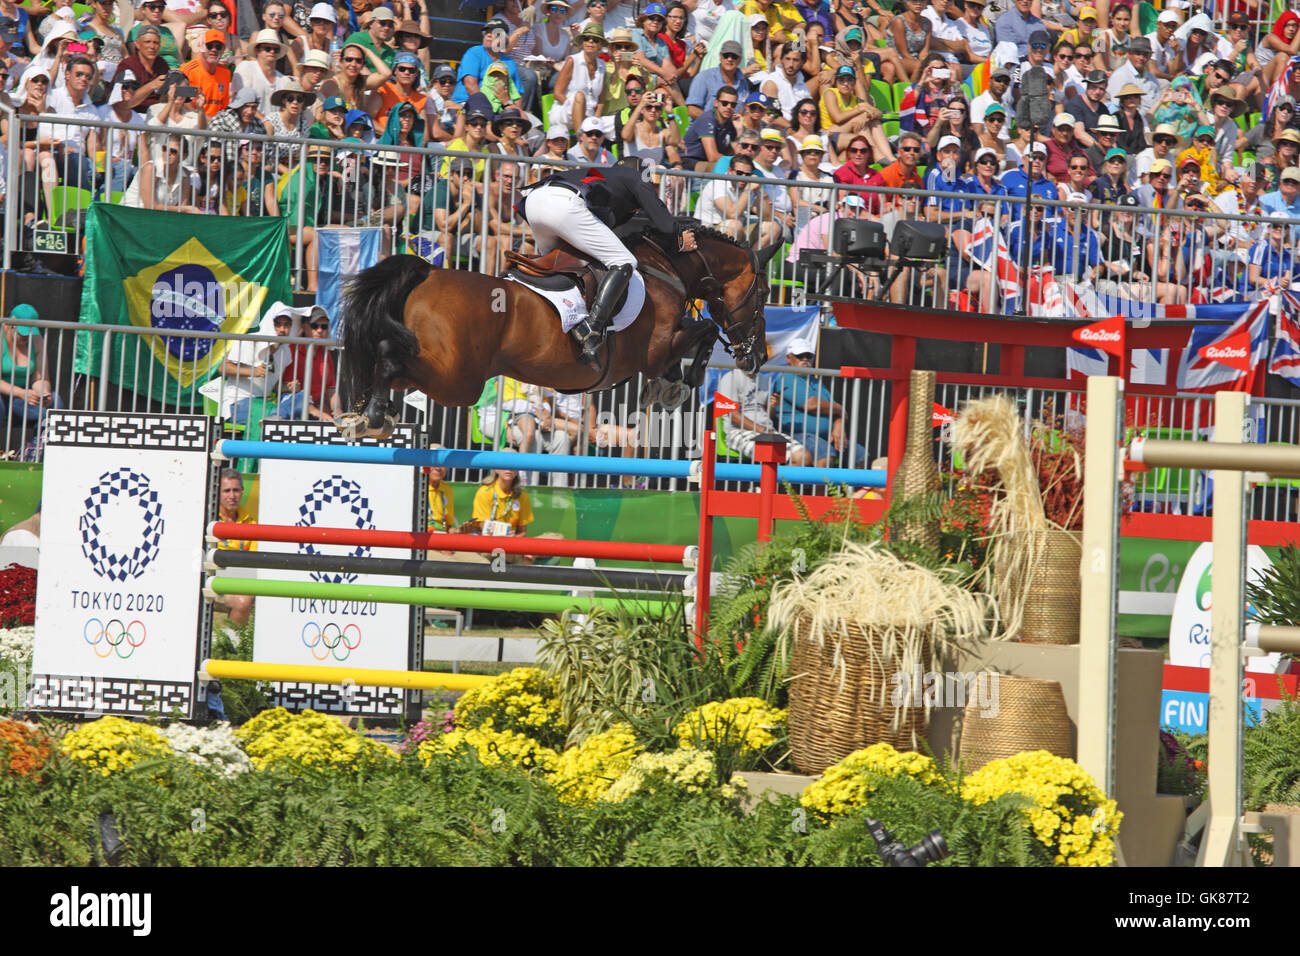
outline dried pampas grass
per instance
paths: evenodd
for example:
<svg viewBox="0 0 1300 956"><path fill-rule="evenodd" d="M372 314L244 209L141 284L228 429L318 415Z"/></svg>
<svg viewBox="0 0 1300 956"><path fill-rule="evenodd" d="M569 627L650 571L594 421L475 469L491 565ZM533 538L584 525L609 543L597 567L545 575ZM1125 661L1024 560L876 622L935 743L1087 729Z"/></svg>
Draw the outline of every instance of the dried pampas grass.
<svg viewBox="0 0 1300 956"><path fill-rule="evenodd" d="M952 427L952 444L965 460L965 472L973 477L992 471L999 477L991 501L988 527L991 539L986 566L986 589L996 597L1003 624L997 638L1015 638L1021 631L1031 571L1041 561L1051 525L1047 518L1037 472L1024 436L1023 424L1015 405L1002 394L968 402L961 410Z"/></svg>
<svg viewBox="0 0 1300 956"><path fill-rule="evenodd" d="M996 611L988 595L969 592L956 577L948 578L900 558L876 542L865 544L848 542L837 556L817 567L808 577L780 583L774 588L769 607L769 622L784 635L790 635L797 618L806 620L801 636L824 649L829 642L833 653L833 670L838 672L842 688L846 672L843 647L850 623L871 636L869 655L881 674L939 671L934 659L988 634ZM895 726L904 718L904 708L893 708ZM789 637L784 638L781 650L783 657L788 657ZM881 685L881 706L885 704L889 687Z"/></svg>

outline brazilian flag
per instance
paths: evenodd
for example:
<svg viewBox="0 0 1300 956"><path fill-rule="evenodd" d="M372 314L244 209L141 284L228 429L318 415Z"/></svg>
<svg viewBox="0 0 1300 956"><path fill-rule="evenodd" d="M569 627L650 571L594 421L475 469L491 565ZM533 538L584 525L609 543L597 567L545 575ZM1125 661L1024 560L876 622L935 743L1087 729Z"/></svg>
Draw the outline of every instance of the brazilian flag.
<svg viewBox="0 0 1300 956"><path fill-rule="evenodd" d="M168 330L192 330L243 333L255 329L265 309L274 301L291 302L289 247L283 217L245 218L146 210L96 202L91 206L86 227L85 274L79 322ZM192 408L202 404L193 392L220 369L229 343L220 340L159 335L112 334L107 366L109 378L115 384L173 407ZM79 334L74 365L77 372L98 376L105 363L103 334Z"/></svg>

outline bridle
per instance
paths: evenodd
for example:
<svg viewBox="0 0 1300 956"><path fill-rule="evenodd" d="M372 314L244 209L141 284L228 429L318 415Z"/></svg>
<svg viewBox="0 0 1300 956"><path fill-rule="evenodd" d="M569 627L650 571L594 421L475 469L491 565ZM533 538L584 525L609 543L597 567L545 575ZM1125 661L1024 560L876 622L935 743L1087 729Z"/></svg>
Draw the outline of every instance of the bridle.
<svg viewBox="0 0 1300 956"><path fill-rule="evenodd" d="M760 282L763 271L759 266L752 250L747 250L753 276L750 284L734 311L727 307L724 301L722 283L714 276L706 258L698 247L692 253L700 265L702 275L697 284L709 307L710 314L720 325L724 334L722 340L724 349L734 358L755 353L758 336L758 321L762 311L763 286L766 282ZM734 320L737 312L750 315L748 319Z"/></svg>

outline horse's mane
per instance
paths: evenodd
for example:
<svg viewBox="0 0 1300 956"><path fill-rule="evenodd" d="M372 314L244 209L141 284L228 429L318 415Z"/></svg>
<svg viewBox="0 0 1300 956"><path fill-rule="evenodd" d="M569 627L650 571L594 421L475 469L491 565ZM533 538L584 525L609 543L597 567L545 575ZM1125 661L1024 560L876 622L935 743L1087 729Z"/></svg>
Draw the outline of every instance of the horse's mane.
<svg viewBox="0 0 1300 956"><path fill-rule="evenodd" d="M698 238L707 238L719 241L742 250L749 252L749 247L722 232L711 227L701 226L697 226L692 229Z"/></svg>

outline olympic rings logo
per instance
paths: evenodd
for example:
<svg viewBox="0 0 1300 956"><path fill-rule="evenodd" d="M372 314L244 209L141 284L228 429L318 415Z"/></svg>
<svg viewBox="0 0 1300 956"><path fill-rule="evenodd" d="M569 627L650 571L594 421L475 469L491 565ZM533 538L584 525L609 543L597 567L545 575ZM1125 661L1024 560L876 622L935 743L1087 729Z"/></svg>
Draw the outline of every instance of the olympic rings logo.
<svg viewBox="0 0 1300 956"><path fill-rule="evenodd" d="M115 653L120 659L129 659L136 649L142 645L146 638L146 627L139 619L126 624L120 619L111 619L105 622L97 618L90 618L83 627L83 638L94 650L98 657L106 659Z"/></svg>
<svg viewBox="0 0 1300 956"><path fill-rule="evenodd" d="M357 649L361 643L362 633L357 624L348 624L342 628L336 622L328 622L323 625L316 622L308 622L302 628L301 637L302 643L309 649L316 660L323 661L332 658L340 662L347 660L351 652Z"/></svg>

